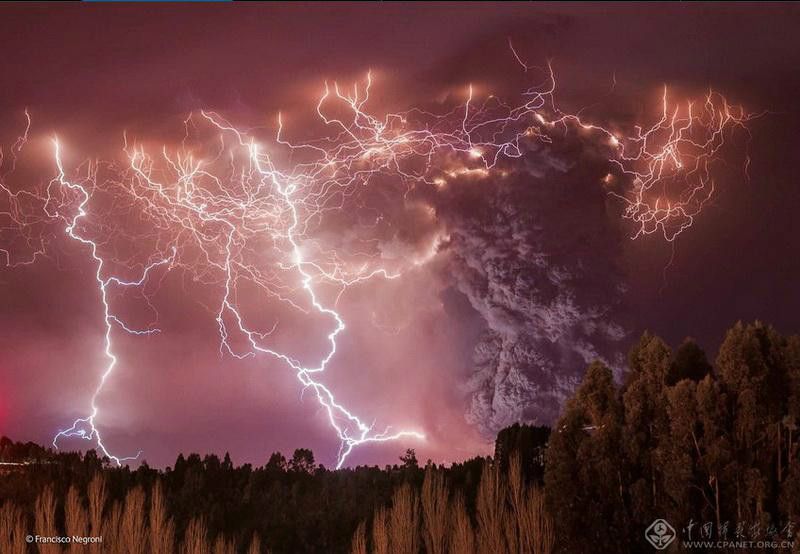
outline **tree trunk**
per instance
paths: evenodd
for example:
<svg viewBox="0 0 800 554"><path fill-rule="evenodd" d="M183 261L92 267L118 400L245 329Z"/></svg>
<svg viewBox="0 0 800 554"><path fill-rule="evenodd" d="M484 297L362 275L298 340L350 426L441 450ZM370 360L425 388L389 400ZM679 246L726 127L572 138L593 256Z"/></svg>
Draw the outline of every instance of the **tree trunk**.
<svg viewBox="0 0 800 554"><path fill-rule="evenodd" d="M719 530L721 526L720 501L719 503L719 482L715 474L715 496L716 512L716 516L717 530Z"/></svg>
<svg viewBox="0 0 800 554"><path fill-rule="evenodd" d="M777 472L777 480L779 484L782 482L782 444L781 427L782 423L778 422L778 441Z"/></svg>
<svg viewBox="0 0 800 554"><path fill-rule="evenodd" d="M737 511L737 520L742 521L741 505L740 490L740 485L738 472L736 477L736 481Z"/></svg>
<svg viewBox="0 0 800 554"><path fill-rule="evenodd" d="M657 507L656 492L656 481L655 468L653 464L651 458L651 471L652 489L653 507Z"/></svg>

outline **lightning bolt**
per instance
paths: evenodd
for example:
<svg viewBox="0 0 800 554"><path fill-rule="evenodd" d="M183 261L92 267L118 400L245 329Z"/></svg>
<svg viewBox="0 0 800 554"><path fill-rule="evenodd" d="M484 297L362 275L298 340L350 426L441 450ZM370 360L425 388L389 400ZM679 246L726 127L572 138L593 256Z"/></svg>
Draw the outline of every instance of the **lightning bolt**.
<svg viewBox="0 0 800 554"><path fill-rule="evenodd" d="M375 115L367 110L373 79L371 74L348 90L326 82L315 109L327 135L301 143L286 138L283 115L279 113L273 145L265 146L215 112L201 111L184 120L186 135L175 152L164 147L156 158L124 136L125 165L103 167L114 175L101 180L96 162L88 165L86 178L68 178L58 138L52 141L57 174L42 192L14 192L0 182L10 208L3 212L19 230L58 221L69 239L86 248L95 268L94 277L102 310L106 364L91 398L89 413L55 435L52 443L57 449L62 439L77 438L95 442L104 455L119 465L138 457L111 454L98 428L98 400L119 362L113 347L115 334L148 335L160 332L158 326L138 329L113 310L112 291L144 288L155 275L181 270L200 286L216 287L218 302L208 307L217 324L220 354L240 359L259 356L276 360L294 371L303 391L311 390L340 444L335 465L339 469L357 446L406 438L425 439L419 430L376 429L339 402L322 380L337 351L337 340L347 327L336 303L349 288L373 279L396 279L437 254L437 241L424 257L388 268L370 248L352 251L329 248L314 234L326 216L360 203L360 192L376 185L378 176L391 178L407 187L448 187L456 177L477 181L507 176L506 164L525 155L531 142L552 143L568 132L588 133L608 151L610 170L602 185L623 205L622 217L632 223L632 240L658 232L669 243L691 226L715 191L711 168L732 128L744 128L753 116L712 91L699 103L671 104L665 87L658 121L626 134L558 110L553 98L557 83L551 66L545 68L541 82L524 91L517 102L504 101L492 95L481 100L470 85L465 102L441 114L418 109ZM279 322L265 328L242 308L243 286L253 286L267 298L326 322L325 351L311 364L270 343ZM92 210L102 214L103 206L91 207L94 193L109 194L142 222L135 239L153 249L144 262L133 263L93 230ZM46 217L35 219L33 208L22 210L23 199L41 207ZM106 235L120 235L111 216L104 221ZM527 73L538 69L525 64L509 40L513 55ZM137 278L124 278L113 273L119 265ZM16 156L27 140L28 130L11 151ZM42 246L23 262L31 262L44 251ZM347 115L332 115L332 103ZM1 250L10 266L9 251Z"/></svg>
<svg viewBox="0 0 800 554"><path fill-rule="evenodd" d="M103 454L120 466L125 461L135 460L139 456L140 452L134 456L119 457L109 452L95 423L99 410L96 402L106 382L113 372L118 361L113 351L113 329L115 325L128 333L139 335L160 332L157 328L142 330L133 330L111 311L108 291L110 286L128 287L133 286L141 286L147 279L150 272L157 267L169 264L173 261L172 257L154 262L147 266L137 281L124 281L114 277L103 277L104 260L98 253L98 246L96 242L79 234L77 227L81 220L87 216L86 206L90 198L88 191L80 184L67 180L65 174L61 157L61 148L58 139L53 139L54 157L58 172L57 176L52 183L79 194L79 202L76 214L69 219L64 231L70 238L88 247L96 268L95 276L103 309L103 319L105 327L104 340L104 353L108 361L97 386L91 398L91 412L87 417L76 419L70 427L57 433L52 441L53 447L58 448L58 441L62 438L75 437L95 442ZM50 215L56 218L65 218L56 211Z"/></svg>

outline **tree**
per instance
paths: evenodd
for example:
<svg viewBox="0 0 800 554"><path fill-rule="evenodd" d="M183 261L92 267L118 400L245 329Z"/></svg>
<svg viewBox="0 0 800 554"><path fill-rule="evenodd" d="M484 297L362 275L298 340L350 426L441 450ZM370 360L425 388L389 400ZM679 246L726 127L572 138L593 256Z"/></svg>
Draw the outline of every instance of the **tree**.
<svg viewBox="0 0 800 554"><path fill-rule="evenodd" d="M785 476L786 456L785 451L784 418L788 413L790 378L785 362L786 340L771 327L758 322L746 325L739 322L728 332L719 352L716 363L720 382L728 396L735 461L732 478L738 519L754 521L766 525L770 523L771 514L777 514L777 489Z"/></svg>
<svg viewBox="0 0 800 554"><path fill-rule="evenodd" d="M676 521L688 521L692 518L714 522L718 529L723 521L737 521L736 514L729 511L731 494L726 487L733 467L732 449L728 430L729 426L728 401L722 388L711 374L698 383L685 378L668 391L670 431L669 439L663 444L664 474L665 490L672 501L665 512Z"/></svg>
<svg viewBox="0 0 800 554"><path fill-rule="evenodd" d="M661 469L663 480L664 493L668 499L666 510L663 515L668 521L685 522L698 515L697 507L706 484L696 467L701 456L697 439L698 428L697 405L697 385L693 380L683 379L667 391L667 408L670 425L668 439L660 445L660 457L663 462Z"/></svg>
<svg viewBox="0 0 800 554"><path fill-rule="evenodd" d="M499 431L495 443L494 459L504 471L508 469L509 458L515 453L519 455L523 473L527 479L534 479L539 482L543 479L544 465L544 454L550 434L550 427L516 423Z"/></svg>
<svg viewBox="0 0 800 554"><path fill-rule="evenodd" d="M313 473L316 467L313 453L310 449L300 448L295 450L291 459L289 462L288 466L291 471L306 473Z"/></svg>
<svg viewBox="0 0 800 554"><path fill-rule="evenodd" d="M707 488L708 493L703 493L703 501L706 506L713 509L713 513L717 527L729 516L733 518L734 514L722 512L731 504L725 501L731 497L724 491L731 473L735 471L732 444L730 438L730 418L727 397L723 387L711 377L707 377L696 386L697 420L698 434L693 439L698 458L697 463L701 476L698 483ZM736 514L736 521L742 521L740 514Z"/></svg>
<svg viewBox="0 0 800 554"><path fill-rule="evenodd" d="M696 382L701 381L704 377L712 372L712 366L708 361L704 352L693 339L687 337L676 351L670 367L667 379L667 384L671 386L676 384L683 379L689 379Z"/></svg>
<svg viewBox="0 0 800 554"><path fill-rule="evenodd" d="M564 552L612 552L629 551L628 536L630 532L625 504L625 463L622 454L622 407L614 384L611 370L598 361L589 366L581 384L573 397L568 400L563 413L552 432L546 454L545 483L548 507L556 524L557 534Z"/></svg>
<svg viewBox="0 0 800 554"><path fill-rule="evenodd" d="M287 468L287 462L285 458L282 453L278 452L274 452L270 457L266 465L266 470L277 471L285 471Z"/></svg>
<svg viewBox="0 0 800 554"><path fill-rule="evenodd" d="M640 525L649 523L662 507L663 493L663 478L659 469L664 463L659 454L663 451L659 448L668 433L669 424L666 409L666 385L671 365L672 354L668 346L658 337L645 333L629 354L630 368L623 393L625 449L631 471L629 478L630 484L631 512L635 521Z"/></svg>
<svg viewBox="0 0 800 554"><path fill-rule="evenodd" d="M415 450L410 448L405 451L407 452L399 458L402 463L402 467L407 470L415 470L419 469L419 464L417 459Z"/></svg>
<svg viewBox="0 0 800 554"><path fill-rule="evenodd" d="M788 392L788 408L787 413L782 422L785 436L786 469L780 499L780 508L784 521L796 521L800 511L800 460L798 460L798 427L800 423L800 336L795 335L788 338L784 351L784 361L787 368L789 385Z"/></svg>

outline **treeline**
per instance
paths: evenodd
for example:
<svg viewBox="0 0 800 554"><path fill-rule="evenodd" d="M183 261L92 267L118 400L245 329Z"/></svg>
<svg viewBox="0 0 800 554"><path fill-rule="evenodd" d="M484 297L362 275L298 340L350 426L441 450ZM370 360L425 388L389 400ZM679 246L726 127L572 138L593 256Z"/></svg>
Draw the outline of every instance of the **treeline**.
<svg viewBox="0 0 800 554"><path fill-rule="evenodd" d="M493 458L478 458L446 467L419 463L411 450L393 466L329 470L315 463L312 451L299 448L289 460L277 452L262 467L233 466L229 457L180 455L174 466L158 471L147 466L115 468L94 453L55 453L33 445L0 440L0 461L29 461L31 465L0 468L0 552L36 552L14 540L22 532L69 534L76 525L90 535L101 529L104 539L100 552L254 553L451 554L629 552L652 552L644 531L658 517L672 523L680 539L757 540L797 539L800 510L800 469L797 422L800 417L800 338L780 336L773 328L759 323L734 326L727 334L713 365L690 339L673 352L660 338L646 333L630 352L628 372L619 384L610 369L593 363L553 429L518 424L499 432ZM131 546L133 535L144 550ZM155 536L167 537L156 547Z"/></svg>
<svg viewBox="0 0 800 554"><path fill-rule="evenodd" d="M5 553L20 528L29 533L71 535L70 511L79 505L101 519L88 533L104 530L101 552L118 553L151 552L147 545L142 551L130 546L129 534L120 530L118 519L138 514L134 519L150 526L153 503L162 495L175 552L216 552L214 544L242 553L251 552L253 537L258 537L261 551L276 554L349 552L354 532L380 506L389 505L395 490L404 484L421 491L426 468L445 471L449 485L462 492L466 508L472 515L485 459L477 458L445 468L427 464L421 467L413 451L406 452L394 466L353 468L331 471L315 463L312 451L298 448L289 460L277 452L262 467L234 466L228 456L179 455L173 467L157 470L144 463L137 468L115 467L91 450L84 454L47 451L32 444L15 443L5 438L0 439L0 461L26 463L19 466L0 466L0 553ZM100 508L91 491L100 475L103 479L104 499ZM182 549L187 542L197 545L195 550ZM526 435L528 430L517 426L517 430ZM49 525L41 526L43 516ZM48 507L45 517L41 508ZM146 528L143 536L151 537Z"/></svg>
<svg viewBox="0 0 800 554"><path fill-rule="evenodd" d="M546 510L541 484L544 473L542 462L549 429L515 424L498 435L495 458L479 458L445 467L428 463L421 468L413 450L407 450L397 465L329 471L315 464L310 450L298 449L289 461L276 452L263 468L233 467L228 456L221 461L214 456L178 458L175 467L156 472L145 464L135 470L112 467L94 454L56 453L4 440L0 444L0 459L9 460L8 452L34 454L37 458L15 458L29 464L6 469L0 481L0 554L79 552L133 554L180 552L184 554L220 554L276 552L352 552L356 554L413 554L424 550L433 554L459 554L471 552L500 552L508 543L516 553L546 554L554 551L554 524ZM103 537L102 543L83 545L26 544L25 537L29 535Z"/></svg>
<svg viewBox="0 0 800 554"><path fill-rule="evenodd" d="M610 370L597 362L589 367L579 388L566 405L552 433L546 453L545 485L548 505L555 522L560 552L647 552L644 531L657 517L671 522L679 539L751 540L755 543L796 539L800 513L800 467L797 426L800 416L800 336L783 337L774 328L758 323L747 325L739 323L729 330L721 346L713 368L696 344L687 340L674 352L659 338L646 333L629 354L627 375L622 386L615 384Z"/></svg>

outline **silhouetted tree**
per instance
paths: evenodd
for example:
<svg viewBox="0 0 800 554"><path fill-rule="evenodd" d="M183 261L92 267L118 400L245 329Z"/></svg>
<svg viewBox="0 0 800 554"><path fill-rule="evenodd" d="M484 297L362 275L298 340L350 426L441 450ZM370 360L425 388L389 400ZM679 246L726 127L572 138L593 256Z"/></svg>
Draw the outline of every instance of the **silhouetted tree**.
<svg viewBox="0 0 800 554"><path fill-rule="evenodd" d="M698 346L694 340L687 338L676 351L671 365L667 379L667 384L671 386L676 384L683 379L689 379L693 381L701 381L705 376L710 374L713 368L707 359L704 351Z"/></svg>
<svg viewBox="0 0 800 554"><path fill-rule="evenodd" d="M663 509L663 479L660 469L664 463L660 446L666 439L669 429L669 423L667 415L666 385L671 365L672 354L668 346L659 338L646 332L629 354L630 371L627 376L622 396L624 412L624 445L629 473L625 480L628 484L630 501L630 511L633 521L640 525L649 525L649 514Z"/></svg>
<svg viewBox="0 0 800 554"><path fill-rule="evenodd" d="M544 456L550 433L550 427L516 423L501 430L496 437L495 443L494 460L499 463L503 471L507 470L510 457L515 453L519 455L523 473L527 479L542 481L544 472Z"/></svg>
<svg viewBox="0 0 800 554"><path fill-rule="evenodd" d="M567 404L551 435L546 457L545 484L549 510L553 516L563 552L614 552L629 551L627 540L629 533L624 498L625 493L622 433L623 411L614 383L611 370L598 361L589 366L580 386Z"/></svg>
<svg viewBox="0 0 800 554"><path fill-rule="evenodd" d="M288 465L289 470L296 472L309 473L313 473L315 469L315 462L313 453L310 449L300 448L295 450L291 459Z"/></svg>
<svg viewBox="0 0 800 554"><path fill-rule="evenodd" d="M414 470L419 469L419 464L417 459L415 450L410 448L406 450L405 455L400 456L400 460L404 469Z"/></svg>
<svg viewBox="0 0 800 554"><path fill-rule="evenodd" d="M287 462L285 456L279 452L274 452L270 457L266 465L266 469L274 471L285 471L287 468Z"/></svg>

